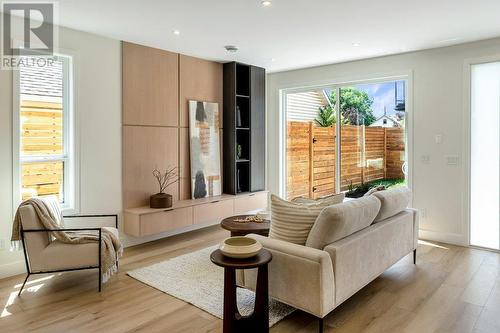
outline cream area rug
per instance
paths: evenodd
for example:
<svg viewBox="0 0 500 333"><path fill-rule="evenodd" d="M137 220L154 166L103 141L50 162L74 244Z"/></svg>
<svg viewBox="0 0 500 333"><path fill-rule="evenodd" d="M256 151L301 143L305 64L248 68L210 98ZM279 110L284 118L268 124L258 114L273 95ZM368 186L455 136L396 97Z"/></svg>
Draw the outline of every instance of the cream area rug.
<svg viewBox="0 0 500 333"><path fill-rule="evenodd" d="M219 318L223 318L223 311L224 269L210 262L210 255L217 247L213 246L149 266L134 270L127 273L131 277L157 289L189 303ZM294 308L272 299L269 300L269 321L270 327L277 323L295 310ZM254 305L255 294L251 291L237 287L237 302L241 315L248 315L252 313Z"/></svg>

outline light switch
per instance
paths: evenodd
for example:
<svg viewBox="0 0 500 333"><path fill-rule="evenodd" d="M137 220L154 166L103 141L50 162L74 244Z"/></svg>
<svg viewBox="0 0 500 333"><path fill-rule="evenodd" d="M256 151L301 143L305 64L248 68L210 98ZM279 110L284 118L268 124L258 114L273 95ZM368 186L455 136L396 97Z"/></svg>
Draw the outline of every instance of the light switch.
<svg viewBox="0 0 500 333"><path fill-rule="evenodd" d="M447 166L448 165L458 165L460 161L460 159L458 155L446 155L445 157Z"/></svg>

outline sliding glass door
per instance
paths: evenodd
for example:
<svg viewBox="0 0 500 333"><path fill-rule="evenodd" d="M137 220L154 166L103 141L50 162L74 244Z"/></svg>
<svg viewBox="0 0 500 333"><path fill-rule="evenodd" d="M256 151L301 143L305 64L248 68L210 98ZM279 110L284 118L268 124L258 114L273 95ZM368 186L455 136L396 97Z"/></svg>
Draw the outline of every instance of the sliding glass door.
<svg viewBox="0 0 500 333"><path fill-rule="evenodd" d="M381 185L388 187L406 184L407 168L406 125L406 80L391 80L389 81L361 84L329 86L287 92L285 96L286 114L286 162L285 179L286 197L290 199L300 196L314 199L344 191L348 197L360 197L370 188Z"/></svg>
<svg viewBox="0 0 500 333"><path fill-rule="evenodd" d="M471 117L470 192L470 241L471 245L500 250L500 216L499 212L500 188L499 180L500 170L500 159L499 155L500 145L500 62L471 65Z"/></svg>

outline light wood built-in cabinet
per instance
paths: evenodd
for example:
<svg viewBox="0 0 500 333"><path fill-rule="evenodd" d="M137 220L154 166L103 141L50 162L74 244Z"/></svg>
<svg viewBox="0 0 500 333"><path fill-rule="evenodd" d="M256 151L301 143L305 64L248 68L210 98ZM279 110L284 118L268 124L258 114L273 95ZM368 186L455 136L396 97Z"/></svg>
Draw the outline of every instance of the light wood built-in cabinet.
<svg viewBox="0 0 500 333"><path fill-rule="evenodd" d="M125 208L136 207L143 206L149 204L149 196L158 192L158 184L152 174L153 169L164 170L169 167L178 166L178 128L166 127L138 126L124 126L123 131L123 203ZM171 186L168 190L174 198L178 198L178 190L177 186Z"/></svg>
<svg viewBox="0 0 500 333"><path fill-rule="evenodd" d="M223 86L223 64L131 43L122 42L122 112L123 138L122 142L124 227L126 233L138 237L176 230L191 226L203 226L217 222L228 216L267 207L267 191L237 196L231 195L191 200L189 123L188 101L193 100L219 103L221 154L223 150L222 140ZM149 196L158 192L158 185L152 175L154 169L164 170L172 166L178 166L180 179L178 183L168 188L166 192L173 196L174 206L169 209L149 209Z"/></svg>
<svg viewBox="0 0 500 333"><path fill-rule="evenodd" d="M222 129L223 93L223 64L198 58L188 56L180 54L179 59L179 63L180 83L179 87L180 101L180 127L189 127L188 101L191 100L219 103L220 126Z"/></svg>
<svg viewBox="0 0 500 333"><path fill-rule="evenodd" d="M172 208L166 209L153 209L148 206L139 207L125 210L124 215L124 230L127 234L138 237L147 236L190 226L197 226L204 227L213 224L217 224L224 218L266 208L268 200L268 191L241 194L237 195L228 195L226 194L219 196L193 200L182 200L175 203Z"/></svg>
<svg viewBox="0 0 500 333"><path fill-rule="evenodd" d="M173 126L178 126L178 119L179 69L179 54L130 43L122 42L122 90L123 112L123 124L128 125Z"/></svg>

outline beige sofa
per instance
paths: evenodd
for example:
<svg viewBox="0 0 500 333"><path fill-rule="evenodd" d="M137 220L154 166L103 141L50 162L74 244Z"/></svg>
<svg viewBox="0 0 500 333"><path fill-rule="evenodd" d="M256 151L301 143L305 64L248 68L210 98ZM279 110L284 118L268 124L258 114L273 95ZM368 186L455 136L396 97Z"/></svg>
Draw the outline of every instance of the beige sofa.
<svg viewBox="0 0 500 333"><path fill-rule="evenodd" d="M323 326L322 319L335 308L370 282L399 260L413 251L415 264L418 232L418 222L416 210L406 208L410 194L407 188L395 190L385 191L366 197L327 207L319 215L310 232L305 246L252 234L248 236L257 240L272 253L273 259L269 265L269 295L282 302L320 318L320 333ZM241 286L250 289L254 288L257 274L255 270L246 270L239 273L238 279Z"/></svg>

